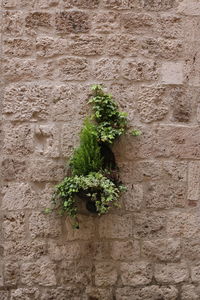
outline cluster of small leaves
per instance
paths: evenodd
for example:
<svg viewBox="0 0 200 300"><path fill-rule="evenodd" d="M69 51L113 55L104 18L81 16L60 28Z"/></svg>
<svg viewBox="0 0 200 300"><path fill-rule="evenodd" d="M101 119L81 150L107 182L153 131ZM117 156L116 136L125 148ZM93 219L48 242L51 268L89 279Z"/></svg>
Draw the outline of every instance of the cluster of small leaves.
<svg viewBox="0 0 200 300"><path fill-rule="evenodd" d="M82 130L80 136L80 146L76 149L75 149L74 153L70 162L70 167L71 165L73 175L86 175L90 173L91 172L96 172L102 169L102 162L101 151L100 146L97 140L97 137L96 126L87 119L86 119Z"/></svg>
<svg viewBox="0 0 200 300"><path fill-rule="evenodd" d="M118 105L114 101L111 95L105 93L100 85L95 85L91 88L94 91L95 95L89 99L89 103L92 104L93 114L94 112L94 118L97 124L97 130L98 138L101 142L105 142L111 144L113 143L115 139L122 135L125 131L127 126L127 114L118 110Z"/></svg>
<svg viewBox="0 0 200 300"><path fill-rule="evenodd" d="M66 177L61 183L57 185L53 198L54 203L56 204L57 200L61 201L61 213L66 213L71 217L75 218L77 213L77 208L75 199L75 195L79 193L84 191L88 197L91 197L91 200L95 201L98 214L103 214L108 212L111 203L117 207L117 201L119 197L120 192L123 188L122 185L118 187L109 179L99 172L92 172L85 176L83 175L78 176L76 175L70 177Z"/></svg>

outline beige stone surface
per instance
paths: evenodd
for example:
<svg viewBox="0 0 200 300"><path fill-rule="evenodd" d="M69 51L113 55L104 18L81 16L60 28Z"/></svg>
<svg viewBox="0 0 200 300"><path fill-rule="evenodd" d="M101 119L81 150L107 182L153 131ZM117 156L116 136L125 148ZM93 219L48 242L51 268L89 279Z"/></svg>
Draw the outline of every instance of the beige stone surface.
<svg viewBox="0 0 200 300"><path fill-rule="evenodd" d="M200 170L200 73L200 0L1 0L0 5L0 156L0 300L179 300L200 300ZM80 204L79 230L72 229L70 218L54 214L44 215L45 208L52 207L51 198L54 186L68 174L68 163L73 150L79 144L79 135L84 119L91 109L87 103L90 94L90 86L94 83L104 84L106 91L113 95L121 110L128 112L129 130L138 129L143 133L137 138L128 134L117 140L113 148L120 173L120 179L127 187L127 191L120 197L120 207L101 217L89 213L85 208L85 203Z"/></svg>

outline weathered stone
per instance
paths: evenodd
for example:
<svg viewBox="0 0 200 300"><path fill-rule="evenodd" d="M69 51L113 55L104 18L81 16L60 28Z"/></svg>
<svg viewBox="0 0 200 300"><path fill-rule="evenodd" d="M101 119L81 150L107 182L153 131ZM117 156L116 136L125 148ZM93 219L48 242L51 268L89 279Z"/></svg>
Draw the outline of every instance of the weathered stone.
<svg viewBox="0 0 200 300"><path fill-rule="evenodd" d="M0 294L0 299L3 300L8 300L9 298L8 299L9 295L9 292L7 291L2 291L1 289Z"/></svg>
<svg viewBox="0 0 200 300"><path fill-rule="evenodd" d="M145 262L138 262L136 263L122 263L121 266L120 271L121 269L121 275L122 283L125 285L134 286L138 286L148 284L151 282L153 274L152 273L152 269L150 264Z"/></svg>
<svg viewBox="0 0 200 300"><path fill-rule="evenodd" d="M184 26L185 20L183 21L181 17L177 15L169 14L161 14L159 18L157 19L156 28L155 30L157 31L159 35L165 38L172 39L179 39L183 37L184 33L183 24Z"/></svg>
<svg viewBox="0 0 200 300"><path fill-rule="evenodd" d="M178 264L179 263L172 263L168 264L159 264L155 265L155 279L160 283L165 283L163 284L170 283L176 284L187 280L188 280L189 276L188 268L187 268L186 264L182 263Z"/></svg>
<svg viewBox="0 0 200 300"><path fill-rule="evenodd" d="M25 214L22 212L11 212L13 213L9 213L5 214L2 226L3 231L3 235L6 240L13 240L20 239L24 239L26 234L25 219Z"/></svg>
<svg viewBox="0 0 200 300"><path fill-rule="evenodd" d="M122 0L103 0L103 7L113 9L125 10L128 9L136 9L141 7L140 2L139 0L124 0L126 1Z"/></svg>
<svg viewBox="0 0 200 300"><path fill-rule="evenodd" d="M185 0L181 1L181 2L178 7L178 12L185 15L194 16L198 16L200 15L200 11L199 2L198 0L192 0L190 1Z"/></svg>
<svg viewBox="0 0 200 300"><path fill-rule="evenodd" d="M199 200L200 198L200 181L199 183L200 177L200 163L197 161L193 162L191 162L189 163L188 174L188 199L191 200Z"/></svg>
<svg viewBox="0 0 200 300"><path fill-rule="evenodd" d="M99 6L100 0L63 0L64 2L64 6L68 8L72 6L79 8L97 8Z"/></svg>
<svg viewBox="0 0 200 300"><path fill-rule="evenodd" d="M137 184L133 185L129 184L131 185L126 186L127 190L123 195L122 197L123 203L124 201L125 209L128 211L137 211L141 210L143 203L143 188L141 184Z"/></svg>
<svg viewBox="0 0 200 300"><path fill-rule="evenodd" d="M50 37L38 37L36 40L36 52L38 57L54 57L60 55L64 55L62 54L68 53L69 49L69 43L67 39L63 39L59 38L55 39Z"/></svg>
<svg viewBox="0 0 200 300"><path fill-rule="evenodd" d="M190 260L197 260L197 262L200 258L200 242L199 238L186 238L188 239L184 239L183 242L182 249L184 257L185 257Z"/></svg>
<svg viewBox="0 0 200 300"><path fill-rule="evenodd" d="M20 121L24 121L29 120L33 121L37 119L40 120L44 120L48 118L49 112L49 99L51 99L52 89L49 85L27 84L21 84L17 85L13 84L6 88L5 91L3 101L3 108L4 118L11 120Z"/></svg>
<svg viewBox="0 0 200 300"><path fill-rule="evenodd" d="M122 73L124 78L129 80L140 81L146 81L157 80L158 78L158 67L156 62L151 60L134 60L130 59L125 61L122 67Z"/></svg>
<svg viewBox="0 0 200 300"><path fill-rule="evenodd" d="M89 299L98 299L105 300L112 299L113 295L112 297L113 292L112 294L112 289L107 287L105 288L100 288L92 287L88 286L86 289L86 294L88 295Z"/></svg>
<svg viewBox="0 0 200 300"><path fill-rule="evenodd" d="M30 174L29 175L31 180L35 182L56 182L62 180L64 176L64 167L62 162L54 160L46 160L38 159L40 160L35 160L31 162Z"/></svg>
<svg viewBox="0 0 200 300"><path fill-rule="evenodd" d="M138 241L135 241L129 240L127 241L113 241L112 243L111 252L111 256L115 261L122 260L131 261L138 260L140 255L140 246Z"/></svg>
<svg viewBox="0 0 200 300"><path fill-rule="evenodd" d="M56 29L57 31L63 33L84 33L89 31L89 26L90 28L89 21L89 16L87 13L79 11L72 11L68 12L66 11L62 11L58 13L57 12L56 19L56 25L55 23Z"/></svg>
<svg viewBox="0 0 200 300"><path fill-rule="evenodd" d="M4 175L4 179L8 181L14 180L16 179L20 180L24 180L25 179L27 175L26 171L27 169L27 165L25 160L23 159L10 158L6 158L2 160L1 165L1 170Z"/></svg>
<svg viewBox="0 0 200 300"><path fill-rule="evenodd" d="M33 54L34 46L35 42L31 39L26 38L8 38L10 39L6 39L3 41L4 47L4 55L10 56L17 57L31 56Z"/></svg>
<svg viewBox="0 0 200 300"><path fill-rule="evenodd" d="M187 181L187 162L180 162L170 161L168 160L163 162L163 169L165 173L165 176L167 176L167 179L171 179L176 181L185 182Z"/></svg>
<svg viewBox="0 0 200 300"><path fill-rule="evenodd" d="M181 293L181 299L184 300L198 300L200 295L200 293L199 289L196 288L196 286L190 284L189 286L189 284L187 285L182 286Z"/></svg>
<svg viewBox="0 0 200 300"><path fill-rule="evenodd" d="M11 298L9 299L14 300L28 300L30 299L37 300L40 294L39 290L36 288L19 288L15 290L11 290Z"/></svg>
<svg viewBox="0 0 200 300"><path fill-rule="evenodd" d="M20 271L19 264L13 260L12 260L8 262L5 262L4 267L4 282L5 286L15 286L19 283Z"/></svg>
<svg viewBox="0 0 200 300"><path fill-rule="evenodd" d="M163 237L163 234L165 234L166 228L166 217L163 213L157 212L148 213L146 212L141 212L143 213L139 213L135 214L134 223L134 234L136 238L150 238L155 237L153 238Z"/></svg>
<svg viewBox="0 0 200 300"><path fill-rule="evenodd" d="M144 32L142 33L146 32L151 31L155 21L153 17L151 15L147 14L137 14L130 12L128 13L126 13L121 16L121 21L123 28L124 31L129 33L138 32L136 33Z"/></svg>
<svg viewBox="0 0 200 300"><path fill-rule="evenodd" d="M196 214L191 212L172 212L172 213L168 215L167 226L167 233L171 236L181 236L187 238L195 236L196 232L197 234L198 228L197 224L198 220Z"/></svg>
<svg viewBox="0 0 200 300"><path fill-rule="evenodd" d="M120 75L120 63L119 59L112 58L112 59L107 58L103 58L95 62L94 66L94 70L93 73L94 77L100 80L109 80L118 79Z"/></svg>
<svg viewBox="0 0 200 300"><path fill-rule="evenodd" d="M182 122L189 122L191 118L192 112L191 106L192 102L192 97L191 93L189 93L185 94L185 92L181 87L172 89L171 93L170 94L172 110L173 112L172 117L173 121Z"/></svg>
<svg viewBox="0 0 200 300"><path fill-rule="evenodd" d="M45 299L52 300L56 299L60 300L73 299L73 298L76 300L81 300L82 296L84 293L84 289L76 286L60 286L50 289L48 287L42 291L40 300L47 300Z"/></svg>
<svg viewBox="0 0 200 300"><path fill-rule="evenodd" d="M200 265L199 263L195 264L197 265L191 266L191 276L192 282L198 282L199 284L200 280Z"/></svg>
<svg viewBox="0 0 200 300"><path fill-rule="evenodd" d="M150 258L151 260L162 261L171 261L171 262L175 261L180 260L181 254L181 247L180 240L178 239L156 239L158 240L149 241L145 241L143 242L142 251L142 255L146 258Z"/></svg>
<svg viewBox="0 0 200 300"><path fill-rule="evenodd" d="M1 209L13 210L31 208L35 208L37 205L37 200L36 193L31 188L29 184L21 183L11 183L13 184L6 185L3 190L2 193L4 195L2 201Z"/></svg>
<svg viewBox="0 0 200 300"><path fill-rule="evenodd" d="M73 55L83 55L85 56L98 55L102 54L103 49L105 44L105 40L103 36L89 35L82 35L81 37L79 36L74 36L71 41L70 50Z"/></svg>
<svg viewBox="0 0 200 300"><path fill-rule="evenodd" d="M186 203L186 195L187 197L186 190L187 192L186 187L184 183L169 182L165 182L161 183L159 182L155 182L157 183L148 183L146 186L144 194L146 195L145 198L146 206L147 208L156 209L167 209L175 207L184 207Z"/></svg>
<svg viewBox="0 0 200 300"><path fill-rule="evenodd" d="M108 55L118 55L126 57L128 56L133 57L137 56L140 51L140 41L136 38L130 34L125 34L121 35L113 34L114 35L109 35L107 42L105 46L105 53Z"/></svg>
<svg viewBox="0 0 200 300"><path fill-rule="evenodd" d="M173 8L176 3L176 0L161 0L163 1L157 0L144 0L144 4L143 5L144 9L146 9L152 11L158 11L167 10Z"/></svg>
<svg viewBox="0 0 200 300"><path fill-rule="evenodd" d="M2 6L6 8L12 8L16 7L17 3L17 1L15 0L3 0L2 2Z"/></svg>
<svg viewBox="0 0 200 300"><path fill-rule="evenodd" d="M52 20L51 21L52 15L50 13L46 12L31 12L26 16L25 20L25 24L26 28L30 30L35 29L47 28L47 29L51 26Z"/></svg>
<svg viewBox="0 0 200 300"><path fill-rule="evenodd" d="M68 219L67 218L65 223L66 225L67 236L68 240L85 240L92 239L95 235L94 219L92 217L81 215L78 220L79 222L79 226L80 228L76 230L72 227L72 223L71 220Z"/></svg>
<svg viewBox="0 0 200 300"><path fill-rule="evenodd" d="M161 87L155 88L150 87L152 88L143 87L140 92L139 97L137 103L137 105L138 111L142 122L149 123L153 121L161 120L165 117L169 110L167 101L166 96L166 89Z"/></svg>
<svg viewBox="0 0 200 300"><path fill-rule="evenodd" d="M119 14L115 12L108 12L104 11L106 12L95 13L92 18L91 22L92 30L93 31L97 33L112 33L119 29L120 27L120 25Z"/></svg>
<svg viewBox="0 0 200 300"><path fill-rule="evenodd" d="M58 61L59 75L60 79L65 81L68 80L83 80L87 79L89 75L88 72L88 62L85 58L71 57L66 57L68 58L63 58Z"/></svg>
<svg viewBox="0 0 200 300"><path fill-rule="evenodd" d="M117 279L117 273L116 264L112 263L100 262L102 263L97 263L95 266L95 284L98 286L102 286L100 287L113 285L116 283Z"/></svg>
<svg viewBox="0 0 200 300"><path fill-rule="evenodd" d="M33 212L30 217L29 220L29 230L32 238L40 237L44 238L45 237L57 237L61 235L61 219L57 217L56 219L55 217L48 215L43 214L45 213L37 212Z"/></svg>
<svg viewBox="0 0 200 300"><path fill-rule="evenodd" d="M2 28L3 32L7 35L16 37L17 36L21 36L24 32L24 13L21 11L6 11L3 13L2 20Z"/></svg>
<svg viewBox="0 0 200 300"><path fill-rule="evenodd" d="M103 216L101 217L99 221L99 233L101 238L127 238L132 236L132 219L130 215L126 215L122 216L115 215L109 214L111 215Z"/></svg>
<svg viewBox="0 0 200 300"><path fill-rule="evenodd" d="M167 84L176 85L183 84L184 77L183 76L183 63L179 62L166 62L162 64L161 71L162 82L163 84Z"/></svg>

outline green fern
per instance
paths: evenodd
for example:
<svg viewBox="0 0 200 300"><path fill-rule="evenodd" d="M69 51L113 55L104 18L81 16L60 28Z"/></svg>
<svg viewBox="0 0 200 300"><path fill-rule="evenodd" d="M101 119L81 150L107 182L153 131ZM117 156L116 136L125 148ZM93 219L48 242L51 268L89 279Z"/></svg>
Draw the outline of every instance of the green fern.
<svg viewBox="0 0 200 300"><path fill-rule="evenodd" d="M87 119L86 119L82 130L80 136L80 146L75 150L72 158L70 162L70 167L71 165L73 175L86 175L90 173L91 172L96 172L102 169L102 162L103 160L101 156L101 152L100 147L97 140L97 133L96 126Z"/></svg>

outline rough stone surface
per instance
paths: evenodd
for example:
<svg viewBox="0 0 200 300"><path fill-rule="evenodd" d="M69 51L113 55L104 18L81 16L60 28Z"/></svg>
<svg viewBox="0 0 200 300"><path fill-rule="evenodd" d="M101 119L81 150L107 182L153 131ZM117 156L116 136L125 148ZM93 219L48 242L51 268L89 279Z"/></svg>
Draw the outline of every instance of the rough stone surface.
<svg viewBox="0 0 200 300"><path fill-rule="evenodd" d="M200 300L200 219L199 215L200 199L200 48L200 0L0 0L0 209L0 300L192 300ZM55 214L45 214L44 209L52 207L51 198L55 185L69 173L69 158L79 143L79 135L84 119L91 110L87 102L91 94L90 88L92 84L103 84L107 92L113 95L121 110L128 112L129 130L138 129L143 133L138 138L128 134L118 139L113 147L121 179L127 189L120 198L120 206L111 210L109 214L100 217L87 211L84 203L80 203L79 230L73 230L71 219Z"/></svg>

